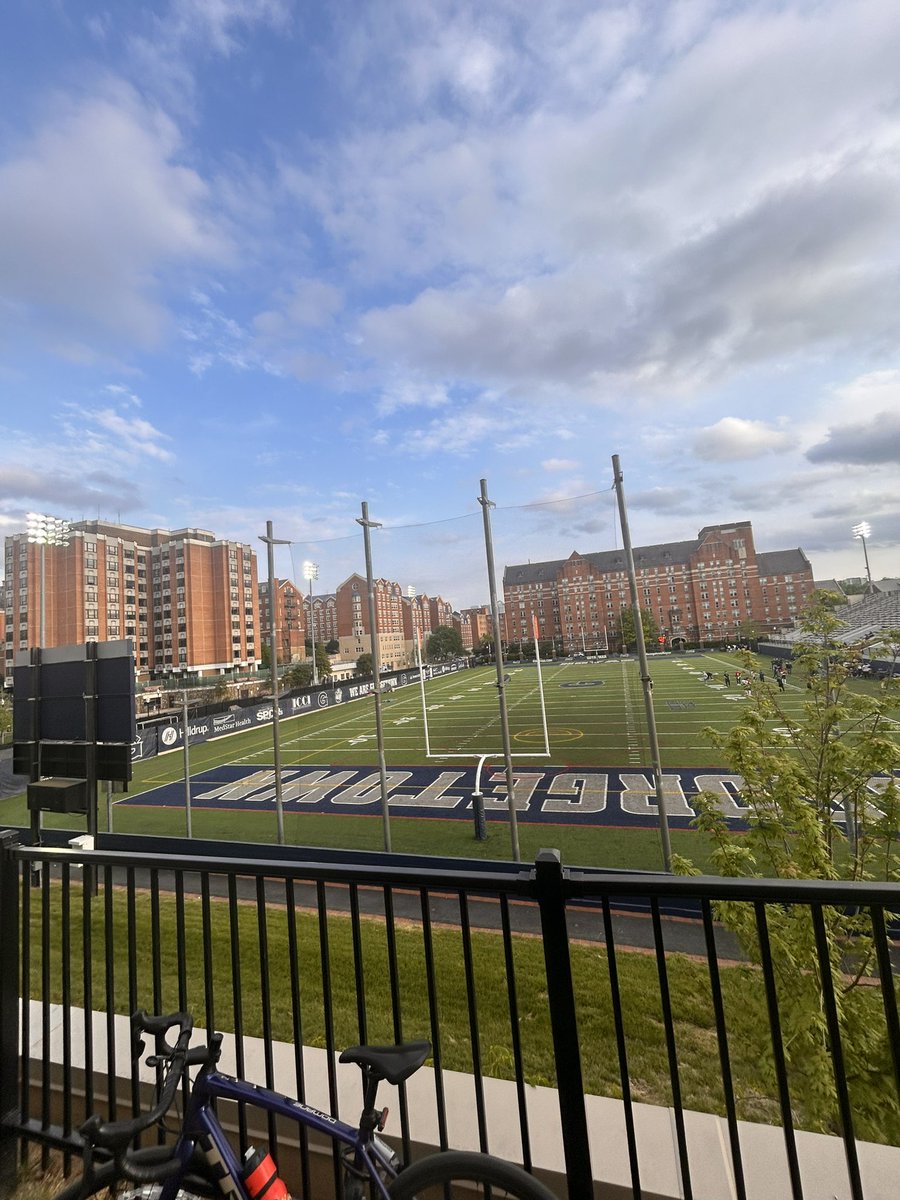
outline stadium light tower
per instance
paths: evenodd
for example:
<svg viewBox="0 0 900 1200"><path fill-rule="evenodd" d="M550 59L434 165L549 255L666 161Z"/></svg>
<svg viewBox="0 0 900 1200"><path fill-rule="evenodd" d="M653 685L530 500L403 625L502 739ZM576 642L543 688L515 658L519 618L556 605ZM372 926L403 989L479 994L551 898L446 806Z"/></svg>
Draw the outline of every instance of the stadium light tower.
<svg viewBox="0 0 900 1200"><path fill-rule="evenodd" d="M313 605L313 581L317 579L319 574L318 564L307 560L303 564L303 574L309 585L309 609L312 663L313 673L312 680L313 686L318 686L319 682L316 657L315 624Z"/></svg>
<svg viewBox="0 0 900 1200"><path fill-rule="evenodd" d="M852 531L854 538L861 540L863 546L866 569L867 581L867 591L870 595L874 590L868 557L867 548L867 540L871 535L871 527L867 521L862 521L853 527Z"/></svg>
<svg viewBox="0 0 900 1200"><path fill-rule="evenodd" d="M26 515L27 542L40 545L39 601L40 607L39 648L44 649L46 638L46 545L65 546L69 543L70 526L67 520L33 512Z"/></svg>

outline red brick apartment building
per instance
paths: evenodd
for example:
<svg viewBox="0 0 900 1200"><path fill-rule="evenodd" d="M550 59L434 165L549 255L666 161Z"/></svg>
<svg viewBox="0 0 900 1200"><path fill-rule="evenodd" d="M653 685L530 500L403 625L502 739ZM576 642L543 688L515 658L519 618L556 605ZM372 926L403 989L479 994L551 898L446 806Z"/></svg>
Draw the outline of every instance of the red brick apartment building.
<svg viewBox="0 0 900 1200"><path fill-rule="evenodd" d="M275 622L278 661L282 663L298 662L306 657L307 619L306 610L308 602L299 588L291 580L275 578ZM259 588L260 627L263 644L269 646L271 633L270 598L268 581L264 581Z"/></svg>
<svg viewBox="0 0 900 1200"><path fill-rule="evenodd" d="M694 540L634 548L633 552L640 605L651 612L668 639L681 636L690 644L737 639L745 622L754 621L763 633L790 628L813 590L813 569L801 548L758 553L750 521L741 522L705 527ZM532 616L537 618L540 637L553 640L563 652L617 649L621 642L620 614L631 605L624 550L582 554L574 551L566 560L507 566L503 581L507 635L511 642L532 638Z"/></svg>
<svg viewBox="0 0 900 1200"><path fill-rule="evenodd" d="M300 661L307 658L306 643L314 632L316 645L324 645L339 638L335 594L313 595L314 624L310 624L309 614L310 600L293 581L276 578L275 617L278 642L278 660L283 663ZM264 581L259 588L260 621L263 641L268 646L270 637L269 592L268 582Z"/></svg>
<svg viewBox="0 0 900 1200"><path fill-rule="evenodd" d="M452 605L441 597L430 597L423 594L404 599L404 633L411 647L414 660L416 634L418 633L423 655L426 641L429 635L441 626L454 627L454 617Z"/></svg>
<svg viewBox="0 0 900 1200"><path fill-rule="evenodd" d="M133 639L137 673L145 679L175 673L220 674L258 669L260 648L256 556L248 545L218 539L208 531L192 528L176 530L146 529L98 521L72 522L66 544L44 546L34 545L24 533L5 538L5 676L10 678L16 653L41 644L41 588L45 646L124 638Z"/></svg>
<svg viewBox="0 0 900 1200"><path fill-rule="evenodd" d="M474 608L464 609L459 614L459 630L464 650L471 651L484 636L492 636L492 621L491 610L487 605Z"/></svg>
<svg viewBox="0 0 900 1200"><path fill-rule="evenodd" d="M330 642L339 640L336 597L334 593L320 595L314 594L313 599L314 629L317 644L326 644ZM309 601L308 596L306 602L307 619L308 619Z"/></svg>
<svg viewBox="0 0 900 1200"><path fill-rule="evenodd" d="M371 652L371 645L367 580L358 574L353 574L336 589L335 596L338 635L341 659L354 662L362 654ZM400 584L394 581L379 579L374 581L376 625L379 641L379 655L383 667L407 665L409 659L409 643L404 629L405 602Z"/></svg>

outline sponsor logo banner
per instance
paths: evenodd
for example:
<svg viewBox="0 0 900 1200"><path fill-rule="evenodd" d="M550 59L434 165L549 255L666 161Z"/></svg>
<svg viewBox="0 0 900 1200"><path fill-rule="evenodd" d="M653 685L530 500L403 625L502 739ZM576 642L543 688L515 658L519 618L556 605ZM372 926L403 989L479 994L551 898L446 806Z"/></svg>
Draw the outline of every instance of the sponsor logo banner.
<svg viewBox="0 0 900 1200"><path fill-rule="evenodd" d="M191 745L271 723L275 714L270 700L260 704L190 721L188 725L188 738ZM371 694L373 687L372 680L358 683L343 684L298 696L279 698L280 718L297 716L318 709L327 709ZM132 758L146 758L181 747L183 743L181 720L173 719L168 723L140 729L132 751ZM418 671L405 671L382 677L384 691L418 682ZM463 669L468 664L464 661L424 667L424 677L429 679Z"/></svg>

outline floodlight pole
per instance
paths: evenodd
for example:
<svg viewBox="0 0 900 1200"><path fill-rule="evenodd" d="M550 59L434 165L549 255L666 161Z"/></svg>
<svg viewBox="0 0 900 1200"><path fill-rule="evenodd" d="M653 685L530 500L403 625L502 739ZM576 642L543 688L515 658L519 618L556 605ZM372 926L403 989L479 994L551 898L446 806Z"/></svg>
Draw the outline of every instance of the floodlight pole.
<svg viewBox="0 0 900 1200"><path fill-rule="evenodd" d="M665 871L672 872L672 856L662 776L662 768L652 698L652 681L649 672L643 632L635 569L623 487L623 479L618 455L612 455L612 462L622 535L630 588L634 623L652 762L654 772L660 834Z"/></svg>
<svg viewBox="0 0 900 1200"><path fill-rule="evenodd" d="M46 598L45 574L46 568L46 542L42 540L40 544L40 567L39 590L40 614L39 637L39 646L42 650L45 646Z"/></svg>
<svg viewBox="0 0 900 1200"><path fill-rule="evenodd" d="M505 681L499 613L497 601L490 510L493 505L487 495L487 480L483 478L480 482L481 492L478 501L482 508L489 591L491 608L501 733L507 786L507 800L513 861L521 862L514 794L514 784L508 716L505 692Z"/></svg>
<svg viewBox="0 0 900 1200"><path fill-rule="evenodd" d="M280 745L280 716L276 616L276 586L274 562L274 545L290 545L290 539L276 539L273 535L273 522L269 520L266 527L267 531L265 536L259 534L259 539L267 544L267 556L269 579L270 639L270 656L273 702L273 755L274 759L277 838L278 844L284 844L283 790L282 785Z"/></svg>
<svg viewBox="0 0 900 1200"><path fill-rule="evenodd" d="M313 601L313 582L318 576L319 571L318 564L306 560L303 565L304 578L309 582L309 624L311 644L312 670L312 685L318 688L319 682L316 653L315 624Z"/></svg>
<svg viewBox="0 0 900 1200"><path fill-rule="evenodd" d="M371 650L374 691L374 703L381 798L384 844L385 852L392 851L383 732L379 641L377 633L377 619L371 550L370 529L381 528L381 523L369 520L368 503L363 501L361 505L362 516L356 519L363 529L367 584Z"/></svg>
<svg viewBox="0 0 900 1200"><path fill-rule="evenodd" d="M867 550L867 539L871 534L871 526L867 521L863 521L853 527L852 532L855 538L861 541L863 546L867 578L867 594L872 594L874 590Z"/></svg>
<svg viewBox="0 0 900 1200"><path fill-rule="evenodd" d="M43 650L46 645L46 548L48 544L55 546L68 546L70 526L67 520L33 512L27 514L26 523L27 538L30 543L40 544L39 595L39 649Z"/></svg>

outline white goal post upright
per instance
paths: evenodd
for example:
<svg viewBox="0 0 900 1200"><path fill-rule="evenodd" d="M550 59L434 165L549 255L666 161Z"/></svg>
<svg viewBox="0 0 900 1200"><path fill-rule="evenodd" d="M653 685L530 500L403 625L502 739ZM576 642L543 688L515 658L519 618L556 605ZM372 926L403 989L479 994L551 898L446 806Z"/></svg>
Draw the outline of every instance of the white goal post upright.
<svg viewBox="0 0 900 1200"><path fill-rule="evenodd" d="M424 727L424 736L426 757L431 757L426 702L424 674L421 652L420 633L417 625L416 630L416 652L419 677L420 690Z"/></svg>
<svg viewBox="0 0 900 1200"><path fill-rule="evenodd" d="M422 681L421 688L421 697L426 757L432 759L465 759L498 757L503 754L501 750L484 752L479 751L461 752L444 751L440 752L432 752L430 748L430 738L424 686ZM544 741L544 749L540 751L533 751L511 752L511 758L549 758L551 754L549 744L548 730L543 691L541 686L540 695ZM538 668L540 681L540 666Z"/></svg>
<svg viewBox="0 0 900 1200"><path fill-rule="evenodd" d="M543 735L544 733L544 755L549 757L550 753L547 721L543 687L541 662L539 644L539 633L536 615L532 614L536 661L538 676L538 684L541 708Z"/></svg>
<svg viewBox="0 0 900 1200"><path fill-rule="evenodd" d="M431 749L424 677L424 667L422 662L419 641L417 635L417 663L419 672L420 692L424 731L425 754L428 759L482 759L479 770L485 759L501 756L502 751L491 751L457 752L447 751L434 753ZM542 729L544 740L544 749L540 751L511 752L511 758L521 758L550 757L549 735L542 678L542 667L538 651L537 656L538 686L541 710Z"/></svg>

